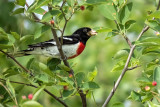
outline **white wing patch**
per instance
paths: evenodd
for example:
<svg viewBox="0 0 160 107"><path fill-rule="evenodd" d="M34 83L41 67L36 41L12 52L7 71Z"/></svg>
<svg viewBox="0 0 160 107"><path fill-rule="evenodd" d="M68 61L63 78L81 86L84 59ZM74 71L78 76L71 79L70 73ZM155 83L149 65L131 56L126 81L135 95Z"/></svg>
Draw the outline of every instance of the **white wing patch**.
<svg viewBox="0 0 160 107"><path fill-rule="evenodd" d="M73 40L72 38L68 38L64 37L62 38L70 41L74 41Z"/></svg>

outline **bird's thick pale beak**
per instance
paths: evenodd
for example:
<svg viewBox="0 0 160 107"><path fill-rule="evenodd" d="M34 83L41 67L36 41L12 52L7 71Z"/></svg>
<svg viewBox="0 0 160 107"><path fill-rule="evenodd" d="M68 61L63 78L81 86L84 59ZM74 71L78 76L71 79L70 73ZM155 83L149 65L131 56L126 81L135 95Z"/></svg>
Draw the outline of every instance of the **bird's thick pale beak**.
<svg viewBox="0 0 160 107"><path fill-rule="evenodd" d="M88 34L87 32L88 36L93 36L97 35L97 32L93 30L89 31Z"/></svg>

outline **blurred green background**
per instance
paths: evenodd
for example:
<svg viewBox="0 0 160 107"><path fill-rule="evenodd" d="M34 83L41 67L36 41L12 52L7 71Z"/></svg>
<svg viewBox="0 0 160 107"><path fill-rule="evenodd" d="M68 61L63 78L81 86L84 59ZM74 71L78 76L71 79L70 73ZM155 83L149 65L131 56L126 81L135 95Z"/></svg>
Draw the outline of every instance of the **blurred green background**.
<svg viewBox="0 0 160 107"><path fill-rule="evenodd" d="M116 62L113 59L114 54L119 50L129 48L125 40L120 36L116 36L112 38L105 40L107 33L101 33L96 36L91 38L87 43L87 45L83 53L75 59L69 60L69 62L74 64L73 70L74 68L75 73L80 72L86 72L93 71L96 66L98 70L98 74L95 79L95 80L101 87L93 92L97 105L99 107L103 104L109 93L113 87L114 83L117 79L121 72L120 71L116 72L111 72L113 67ZM11 30L23 36L24 35L34 34L41 24L38 24L30 20L25 16L23 14L14 16L10 16L11 12L15 9L14 1L10 0L0 0L0 26L9 34ZM115 24L114 22L103 17L95 6L92 11L88 10L80 11L76 12L72 18L69 22L65 31L65 35L70 35L78 28L87 26L92 28L101 27L116 28ZM141 75L141 69L135 69L137 70L128 71L124 77L117 90L115 94L109 103L109 107L112 107L113 104L117 102L121 102L127 107L143 107L143 105L137 102L133 102L126 99L130 94L131 90L138 90L138 84L135 79ZM133 4L133 8L130 19L136 20L136 22L131 28L128 32L127 35L133 42L144 26L144 22L147 15L147 11L151 10L154 11L155 9L155 0L130 0ZM61 107L61 105L47 94L43 92L39 98L39 102L46 107ZM68 104L73 106L71 107L81 107L81 102L80 97L76 96L65 100ZM34 88L28 87L26 85L18 95L18 100L20 100L22 95L27 95L33 92ZM4 56L0 58L0 64L1 62L0 68L1 72L6 69L4 66L15 63L8 59L3 61ZM44 34L38 39L33 42L45 41L51 39L53 34L49 31ZM24 66L27 61L31 58L36 56L24 56L26 57L17 58ZM88 107L97 107L92 97L87 99ZM12 76L11 80L23 81L22 77L16 76ZM47 60L47 57L39 56L35 58L38 60L43 61ZM150 30L144 35L154 35L154 31ZM16 88L20 88L23 86L14 84ZM55 93L53 89L49 90ZM62 22L60 26L64 26Z"/></svg>

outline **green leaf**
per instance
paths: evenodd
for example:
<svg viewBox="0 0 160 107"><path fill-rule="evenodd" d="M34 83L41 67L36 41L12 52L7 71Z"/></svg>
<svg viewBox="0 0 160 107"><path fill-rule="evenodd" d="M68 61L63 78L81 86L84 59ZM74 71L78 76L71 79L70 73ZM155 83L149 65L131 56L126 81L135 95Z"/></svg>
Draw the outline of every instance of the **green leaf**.
<svg viewBox="0 0 160 107"><path fill-rule="evenodd" d="M70 84L72 87L74 84L74 83L72 79L70 78L57 75L57 77L61 78L63 80L69 84L66 85ZM61 82L60 83L61 85Z"/></svg>
<svg viewBox="0 0 160 107"><path fill-rule="evenodd" d="M98 6L98 8L101 14L105 17L111 20L117 20L118 18L117 17L118 15L114 6L112 2L110 2L106 4L102 4Z"/></svg>
<svg viewBox="0 0 160 107"><path fill-rule="evenodd" d="M3 30L0 26L0 36L7 36L7 34L4 30L4 28Z"/></svg>
<svg viewBox="0 0 160 107"><path fill-rule="evenodd" d="M15 75L19 74L19 69L16 67L14 66L10 68L3 72L3 74L5 77L5 78Z"/></svg>
<svg viewBox="0 0 160 107"><path fill-rule="evenodd" d="M160 67L159 66L155 68L154 72L153 76L154 74L154 81L158 82L157 83L157 87L160 88Z"/></svg>
<svg viewBox="0 0 160 107"><path fill-rule="evenodd" d="M0 44L7 44L9 41L8 36L2 35L0 35Z"/></svg>
<svg viewBox="0 0 160 107"><path fill-rule="evenodd" d="M141 83L144 82L142 83L147 83L151 81L147 78L145 77L140 77L136 79L136 81Z"/></svg>
<svg viewBox="0 0 160 107"><path fill-rule="evenodd" d="M70 71L71 69L68 67L64 65L60 64L58 64L58 67L62 70L66 71Z"/></svg>
<svg viewBox="0 0 160 107"><path fill-rule="evenodd" d="M21 107L44 107L39 103L35 101L31 100L29 101L27 101L23 103Z"/></svg>
<svg viewBox="0 0 160 107"><path fill-rule="evenodd" d="M30 12L32 12L34 10L37 5L38 1L36 0L29 6L27 11Z"/></svg>
<svg viewBox="0 0 160 107"><path fill-rule="evenodd" d="M74 90L63 90L63 95L62 93L63 97L65 97L65 98L70 96L74 93ZM64 98L63 98L63 99L64 99Z"/></svg>
<svg viewBox="0 0 160 107"><path fill-rule="evenodd" d="M101 28L95 31L99 33L106 32L111 32L113 30L110 28Z"/></svg>
<svg viewBox="0 0 160 107"><path fill-rule="evenodd" d="M75 75L75 77L78 85L79 87L81 83L82 83L85 78L85 73L84 72L80 72Z"/></svg>
<svg viewBox="0 0 160 107"><path fill-rule="evenodd" d="M35 60L35 58L31 58L28 62L26 67L28 68L26 69L30 69L30 68Z"/></svg>
<svg viewBox="0 0 160 107"><path fill-rule="evenodd" d="M66 0L68 5L72 7L73 7L76 2L76 0Z"/></svg>
<svg viewBox="0 0 160 107"><path fill-rule="evenodd" d="M35 9L37 9L43 6L48 4L50 1L51 0L38 0L37 4Z"/></svg>
<svg viewBox="0 0 160 107"><path fill-rule="evenodd" d="M129 49L125 49L118 51L114 56L114 58L115 60L120 59L120 60L124 59L128 59L127 58L129 54Z"/></svg>
<svg viewBox="0 0 160 107"><path fill-rule="evenodd" d="M13 45L4 44L0 44L0 49L7 49L13 47Z"/></svg>
<svg viewBox="0 0 160 107"><path fill-rule="evenodd" d="M158 18L160 18L160 11L158 10L154 12L148 16L149 19Z"/></svg>
<svg viewBox="0 0 160 107"><path fill-rule="evenodd" d="M146 24L151 28L156 31L159 31L160 33L160 26L159 22L158 22L155 20L146 20L145 23Z"/></svg>
<svg viewBox="0 0 160 107"><path fill-rule="evenodd" d="M39 68L42 69L40 70L46 73L52 77L54 76L52 72L52 70L51 72L47 65L41 62L37 63L39 64Z"/></svg>
<svg viewBox="0 0 160 107"><path fill-rule="evenodd" d="M16 40L20 40L20 35L19 34L15 32L11 32L11 33Z"/></svg>
<svg viewBox="0 0 160 107"><path fill-rule="evenodd" d="M135 101L139 101L140 103L141 99L141 95L138 93L134 91L132 91L130 97L129 95L129 99L131 99Z"/></svg>
<svg viewBox="0 0 160 107"><path fill-rule="evenodd" d="M132 25L137 21L133 20L128 20L125 24L125 29L129 29L131 26Z"/></svg>
<svg viewBox="0 0 160 107"><path fill-rule="evenodd" d="M160 107L160 105L155 104L150 101L147 102L149 103L147 103L149 107Z"/></svg>
<svg viewBox="0 0 160 107"><path fill-rule="evenodd" d="M131 1L130 3L126 4L119 13L119 19L122 25L123 25L127 22L131 12L133 4Z"/></svg>
<svg viewBox="0 0 160 107"><path fill-rule="evenodd" d="M149 46L145 47L142 51L143 56L144 54L153 53L160 53L160 46Z"/></svg>
<svg viewBox="0 0 160 107"><path fill-rule="evenodd" d="M113 31L108 33L106 38L104 39L106 40L119 34L120 33L116 30L111 30Z"/></svg>
<svg viewBox="0 0 160 107"><path fill-rule="evenodd" d="M15 92L15 91L8 78L6 82L6 83L9 90L14 98L16 97Z"/></svg>
<svg viewBox="0 0 160 107"><path fill-rule="evenodd" d="M104 3L108 2L105 0L86 0L86 3L91 4Z"/></svg>
<svg viewBox="0 0 160 107"><path fill-rule="evenodd" d="M143 97L142 103L147 102L145 101L150 101L153 97L152 93L148 93L144 96Z"/></svg>
<svg viewBox="0 0 160 107"><path fill-rule="evenodd" d="M39 38L39 37L45 33L46 31L50 30L51 27L47 25L45 25L39 28L38 29L35 33L34 38L35 39Z"/></svg>
<svg viewBox="0 0 160 107"><path fill-rule="evenodd" d="M159 46L160 44L160 38L158 37L146 37L146 38L140 41L136 41L135 44L141 46Z"/></svg>
<svg viewBox="0 0 160 107"><path fill-rule="evenodd" d="M17 14L24 13L24 8L19 8L17 9L10 14L12 15L16 15Z"/></svg>
<svg viewBox="0 0 160 107"><path fill-rule="evenodd" d="M46 83L50 82L49 81L49 79L47 75L45 74L38 74L40 75L36 75L35 78L39 81Z"/></svg>
<svg viewBox="0 0 160 107"><path fill-rule="evenodd" d="M62 1L60 0L55 0L53 1L52 2L53 5L57 5Z"/></svg>
<svg viewBox="0 0 160 107"><path fill-rule="evenodd" d="M98 84L94 82L84 82L86 83L82 83L80 87L81 88L85 90L89 90L96 89L100 88Z"/></svg>
<svg viewBox="0 0 160 107"><path fill-rule="evenodd" d="M57 15L62 12L59 11L61 10L52 10L44 14L41 21L43 22L48 21L50 21L52 17Z"/></svg>
<svg viewBox="0 0 160 107"><path fill-rule="evenodd" d="M38 98L39 96L46 86L44 85L40 86L39 89L38 87L34 93L32 100L38 100Z"/></svg>
<svg viewBox="0 0 160 107"><path fill-rule="evenodd" d="M111 72L115 72L119 71L123 69L125 64L125 60L121 60L115 64L112 69Z"/></svg>
<svg viewBox="0 0 160 107"><path fill-rule="evenodd" d="M120 102L116 102L118 103L115 103L111 106L114 107L124 107L124 104Z"/></svg>
<svg viewBox="0 0 160 107"><path fill-rule="evenodd" d="M16 0L15 4L16 2L16 4L21 6L25 6L26 0Z"/></svg>
<svg viewBox="0 0 160 107"><path fill-rule="evenodd" d="M23 45L21 44L26 45L27 45L31 43L32 43L33 39L33 35L26 35L21 38L20 39L20 44Z"/></svg>
<svg viewBox="0 0 160 107"><path fill-rule="evenodd" d="M41 8L36 8L38 9L34 9L32 12L42 15L44 15L45 11L45 10Z"/></svg>
<svg viewBox="0 0 160 107"><path fill-rule="evenodd" d="M94 71L88 73L88 79L89 81L93 81L93 80L97 74L97 71L98 73L96 66L94 70Z"/></svg>
<svg viewBox="0 0 160 107"><path fill-rule="evenodd" d="M55 70L59 63L60 65L61 61L62 60L55 58L51 58L53 59L49 59L47 62L47 66L48 66L50 70Z"/></svg>

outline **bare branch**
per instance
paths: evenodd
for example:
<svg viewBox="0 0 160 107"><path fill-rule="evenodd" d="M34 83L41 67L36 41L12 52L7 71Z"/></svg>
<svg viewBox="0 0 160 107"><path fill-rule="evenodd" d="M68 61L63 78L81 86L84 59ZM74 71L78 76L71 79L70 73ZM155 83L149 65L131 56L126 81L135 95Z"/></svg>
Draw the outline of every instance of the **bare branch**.
<svg viewBox="0 0 160 107"><path fill-rule="evenodd" d="M55 99L66 107L68 107L66 103L61 100L53 94L47 90L45 88L44 91ZM38 88L38 87L32 84L29 84L21 82L13 81L9 81L12 83L14 83L28 86L36 88ZM0 81L7 81L5 79L1 79L0 77Z"/></svg>
<svg viewBox="0 0 160 107"><path fill-rule="evenodd" d="M124 38L130 47L131 48L132 48L132 44L128 37L126 36L124 36Z"/></svg>

